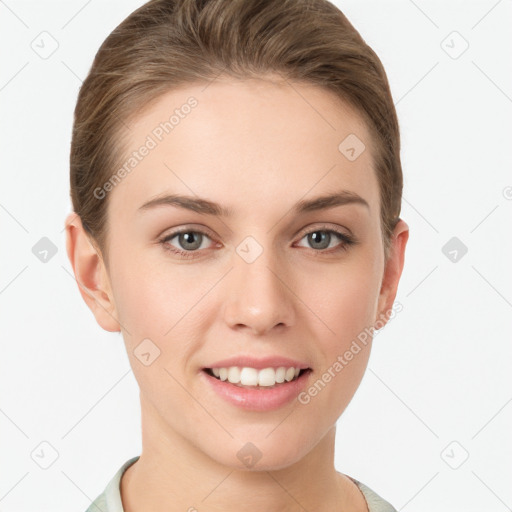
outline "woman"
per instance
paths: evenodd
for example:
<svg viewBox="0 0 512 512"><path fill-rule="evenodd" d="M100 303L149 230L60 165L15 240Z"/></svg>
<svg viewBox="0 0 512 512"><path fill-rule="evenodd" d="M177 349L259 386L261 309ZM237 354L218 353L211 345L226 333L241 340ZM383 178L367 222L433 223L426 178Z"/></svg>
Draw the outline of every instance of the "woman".
<svg viewBox="0 0 512 512"><path fill-rule="evenodd" d="M335 424L357 390L368 361L374 329L382 328L392 315L408 237L408 226L400 217L402 181L398 122L383 65L340 11L326 0L152 0L130 15L106 38L80 91L76 107L71 152L71 196L74 211L66 219L67 251L82 295L102 329L122 333L132 369L140 387L143 453L125 462L89 510L138 512L156 510L391 511L395 508L364 484L334 469Z"/></svg>

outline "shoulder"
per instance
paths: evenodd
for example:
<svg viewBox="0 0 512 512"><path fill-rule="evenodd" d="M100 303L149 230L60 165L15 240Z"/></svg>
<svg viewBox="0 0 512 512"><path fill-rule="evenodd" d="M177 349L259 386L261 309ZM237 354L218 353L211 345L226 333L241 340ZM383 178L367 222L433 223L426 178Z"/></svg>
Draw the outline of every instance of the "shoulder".
<svg viewBox="0 0 512 512"><path fill-rule="evenodd" d="M128 467L139 459L139 456L135 456L125 462L118 470L109 482L103 492L91 503L86 512L98 512L98 510L105 512L124 512L122 504L120 489L120 484L122 475Z"/></svg>
<svg viewBox="0 0 512 512"><path fill-rule="evenodd" d="M354 478L347 475L345 475L349 478L354 482L362 493L366 500L368 507L369 512L398 512L390 503L385 500L374 491L366 485Z"/></svg>

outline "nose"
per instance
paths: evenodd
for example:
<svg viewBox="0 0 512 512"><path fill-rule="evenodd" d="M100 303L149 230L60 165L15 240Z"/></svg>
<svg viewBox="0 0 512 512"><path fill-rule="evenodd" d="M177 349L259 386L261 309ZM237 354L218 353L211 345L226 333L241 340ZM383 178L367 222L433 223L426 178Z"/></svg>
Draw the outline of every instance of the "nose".
<svg viewBox="0 0 512 512"><path fill-rule="evenodd" d="M283 329L292 326L295 320L295 312L294 295L283 268L272 255L270 250L266 250L252 263L247 262L236 254L234 256L234 267L227 277L226 290L226 298L224 302L224 318L229 327L239 330L246 329L257 335L263 335L275 328Z"/></svg>

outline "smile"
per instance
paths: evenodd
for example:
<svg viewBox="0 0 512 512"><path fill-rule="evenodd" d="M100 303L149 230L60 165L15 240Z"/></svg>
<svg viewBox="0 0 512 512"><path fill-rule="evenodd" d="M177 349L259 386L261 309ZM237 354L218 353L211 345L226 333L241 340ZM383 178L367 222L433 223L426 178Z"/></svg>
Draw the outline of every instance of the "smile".
<svg viewBox="0 0 512 512"><path fill-rule="evenodd" d="M232 367L210 368L204 369L207 373L222 381L227 381L232 384L242 387L261 387L270 388L285 382L290 382L298 378L301 373L307 371L307 369L301 369L297 367L286 367L282 366L277 368L269 367L260 370L250 367L244 367L230 366Z"/></svg>

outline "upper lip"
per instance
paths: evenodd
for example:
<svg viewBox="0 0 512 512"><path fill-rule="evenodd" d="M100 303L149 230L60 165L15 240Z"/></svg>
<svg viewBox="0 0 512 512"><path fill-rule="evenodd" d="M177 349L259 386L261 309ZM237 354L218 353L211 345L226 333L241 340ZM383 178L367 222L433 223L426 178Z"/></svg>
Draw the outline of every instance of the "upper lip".
<svg viewBox="0 0 512 512"><path fill-rule="evenodd" d="M309 365L300 361L285 357L277 356L270 356L258 358L240 355L217 361L209 366L204 367L204 369L209 368L222 368L238 366L239 367L248 367L258 369L262 369L270 367L287 367L285 368L293 367L303 369L308 369Z"/></svg>

